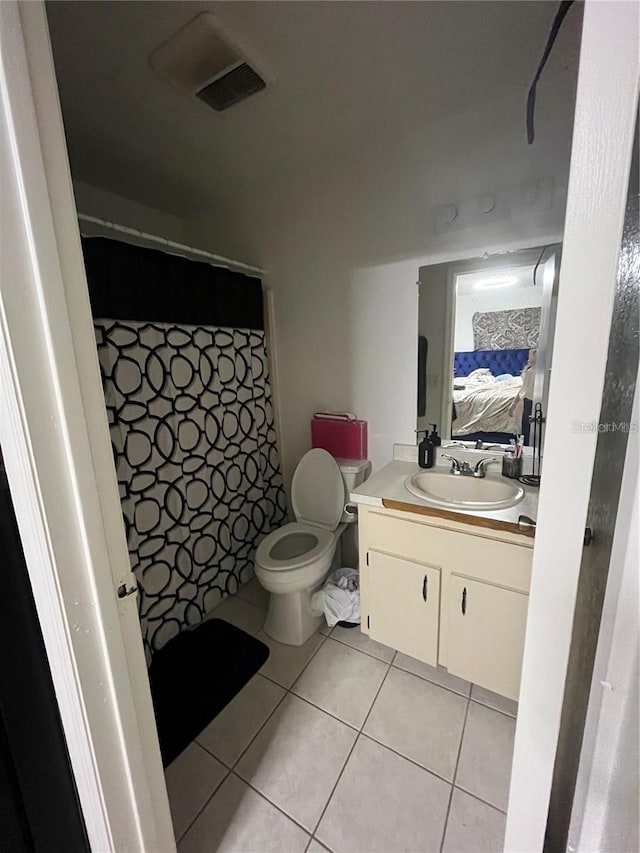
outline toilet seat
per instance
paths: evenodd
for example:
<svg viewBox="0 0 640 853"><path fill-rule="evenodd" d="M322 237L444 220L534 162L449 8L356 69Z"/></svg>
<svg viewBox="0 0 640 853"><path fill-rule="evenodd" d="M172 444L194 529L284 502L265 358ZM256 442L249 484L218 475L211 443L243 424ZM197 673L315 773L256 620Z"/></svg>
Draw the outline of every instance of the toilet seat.
<svg viewBox="0 0 640 853"><path fill-rule="evenodd" d="M332 531L306 523L296 521L284 525L266 536L257 549L255 560L257 566L264 570L278 572L301 568L319 560L329 552L335 544L336 536ZM309 547L304 547L307 542Z"/></svg>

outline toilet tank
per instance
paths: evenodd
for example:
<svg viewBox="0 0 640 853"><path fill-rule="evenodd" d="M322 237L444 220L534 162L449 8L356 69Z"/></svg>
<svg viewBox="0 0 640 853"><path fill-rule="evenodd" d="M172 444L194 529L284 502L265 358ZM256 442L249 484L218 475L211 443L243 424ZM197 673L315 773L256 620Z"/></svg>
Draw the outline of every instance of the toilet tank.
<svg viewBox="0 0 640 853"><path fill-rule="evenodd" d="M371 466L369 460L356 460L336 458L336 462L339 466L345 487L345 503L349 502L349 495L356 487L366 480L370 472ZM356 521L357 517L355 513L342 512L341 523Z"/></svg>

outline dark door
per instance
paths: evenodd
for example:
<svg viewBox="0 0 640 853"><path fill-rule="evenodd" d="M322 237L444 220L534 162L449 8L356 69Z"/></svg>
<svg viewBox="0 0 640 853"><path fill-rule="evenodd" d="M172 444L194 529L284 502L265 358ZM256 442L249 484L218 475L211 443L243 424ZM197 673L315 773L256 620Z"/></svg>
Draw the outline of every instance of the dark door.
<svg viewBox="0 0 640 853"><path fill-rule="evenodd" d="M0 457L0 799L0 850L12 853L31 851L47 853L82 853L89 850L50 672L6 478Z"/></svg>

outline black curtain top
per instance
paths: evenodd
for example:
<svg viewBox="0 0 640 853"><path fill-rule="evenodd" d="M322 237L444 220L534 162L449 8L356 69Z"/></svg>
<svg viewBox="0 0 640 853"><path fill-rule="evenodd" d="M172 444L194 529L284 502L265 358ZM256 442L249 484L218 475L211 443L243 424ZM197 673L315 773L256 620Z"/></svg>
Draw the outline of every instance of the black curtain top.
<svg viewBox="0 0 640 853"><path fill-rule="evenodd" d="M192 261L163 252L101 237L81 238L93 316L111 319L264 329L262 291L260 279L201 262Z"/></svg>

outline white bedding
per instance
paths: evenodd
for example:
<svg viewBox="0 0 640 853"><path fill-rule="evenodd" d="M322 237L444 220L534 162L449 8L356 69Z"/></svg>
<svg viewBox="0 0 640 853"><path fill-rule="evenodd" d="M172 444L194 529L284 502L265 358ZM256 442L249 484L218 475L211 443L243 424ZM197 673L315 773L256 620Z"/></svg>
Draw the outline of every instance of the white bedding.
<svg viewBox="0 0 640 853"><path fill-rule="evenodd" d="M522 387L522 380L520 376L497 381L488 369L482 368L472 372L468 377L458 377L454 379L453 401L456 415L452 425L452 436L458 436L478 432L502 432L516 434L521 432L523 409L523 401L517 397ZM514 400L518 400L512 414L509 410ZM463 390L455 390L461 386Z"/></svg>

